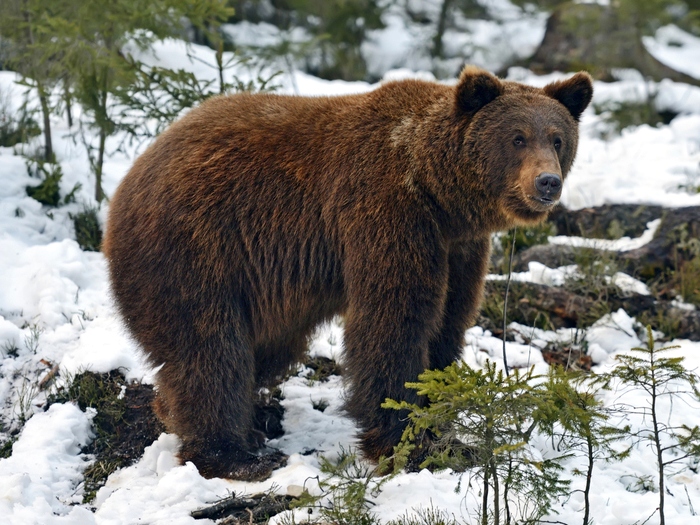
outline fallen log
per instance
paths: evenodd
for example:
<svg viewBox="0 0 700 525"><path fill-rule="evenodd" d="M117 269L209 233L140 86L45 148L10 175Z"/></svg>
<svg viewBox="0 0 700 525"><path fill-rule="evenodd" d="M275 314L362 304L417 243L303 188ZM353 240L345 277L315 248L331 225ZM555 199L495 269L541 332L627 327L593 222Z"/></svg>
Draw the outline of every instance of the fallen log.
<svg viewBox="0 0 700 525"><path fill-rule="evenodd" d="M637 249L620 253L621 260L626 261L626 268L644 278L653 278L668 268L679 269L686 262L700 256L700 206L682 208L666 210L663 216L662 221L651 242Z"/></svg>
<svg viewBox="0 0 700 525"><path fill-rule="evenodd" d="M527 271L529 262L536 261L552 268L577 263L582 258L596 257L616 260L623 271L635 277L645 280L653 279L670 270L679 271L684 264L700 256L700 206L669 209L623 205L609 205L601 207L572 211L562 209L554 211L552 220L560 235L569 235L582 234L588 237L592 233L609 231L614 221L619 225L618 230L633 233L639 233L641 227L660 214L661 222L650 242L639 248L627 251L614 251L592 248L578 248L562 245L535 245L515 255L513 271Z"/></svg>
<svg viewBox="0 0 700 525"><path fill-rule="evenodd" d="M565 287L557 287L525 282L511 282L508 303L507 321L552 330L563 328L587 328L604 315L622 308L631 316L636 318L643 325L649 324L656 330L664 332L666 338L676 338L700 340L700 309L693 310L680 307L675 301L657 300L651 296L633 293L626 294L616 289L615 285L604 291L606 297L594 297L578 294ZM497 335L502 335L502 313L505 281L487 281L486 285L484 306L477 324Z"/></svg>
<svg viewBox="0 0 700 525"><path fill-rule="evenodd" d="M562 206L557 206L551 213L548 220L556 229L556 235L576 236L595 238L615 239L625 236L632 238L641 236L647 227L648 223L663 216L664 210L661 206L630 204L607 204L602 206L585 208L577 210L569 210Z"/></svg>
<svg viewBox="0 0 700 525"><path fill-rule="evenodd" d="M220 523L232 524L241 523L266 523L270 517L289 509L293 497L286 495L279 495L267 493L237 497L235 493L218 501L207 507L190 512L193 519L216 519L227 518Z"/></svg>

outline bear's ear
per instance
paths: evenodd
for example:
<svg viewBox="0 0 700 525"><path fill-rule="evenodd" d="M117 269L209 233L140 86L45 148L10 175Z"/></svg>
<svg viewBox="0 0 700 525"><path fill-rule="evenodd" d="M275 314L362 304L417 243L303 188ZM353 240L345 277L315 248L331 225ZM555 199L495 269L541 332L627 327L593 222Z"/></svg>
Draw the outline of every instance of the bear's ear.
<svg viewBox="0 0 700 525"><path fill-rule="evenodd" d="M558 101L564 105L575 119L578 120L583 112L589 104L592 98L593 92L592 78L588 73L582 71L563 81L557 81L546 85L543 89L546 95Z"/></svg>
<svg viewBox="0 0 700 525"><path fill-rule="evenodd" d="M466 114L473 114L503 93L503 86L499 79L490 73L474 66L466 66L461 73L456 90L456 97L455 101L457 111Z"/></svg>

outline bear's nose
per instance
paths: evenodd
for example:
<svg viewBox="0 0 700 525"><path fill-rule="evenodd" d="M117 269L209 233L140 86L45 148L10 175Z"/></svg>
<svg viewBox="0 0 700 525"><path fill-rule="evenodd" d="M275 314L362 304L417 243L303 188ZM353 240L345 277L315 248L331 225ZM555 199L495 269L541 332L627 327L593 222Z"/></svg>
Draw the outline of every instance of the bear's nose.
<svg viewBox="0 0 700 525"><path fill-rule="evenodd" d="M556 174L544 172L537 176L535 180L535 187L540 193L542 197L547 197L549 198L557 196L561 190L562 184L560 177Z"/></svg>

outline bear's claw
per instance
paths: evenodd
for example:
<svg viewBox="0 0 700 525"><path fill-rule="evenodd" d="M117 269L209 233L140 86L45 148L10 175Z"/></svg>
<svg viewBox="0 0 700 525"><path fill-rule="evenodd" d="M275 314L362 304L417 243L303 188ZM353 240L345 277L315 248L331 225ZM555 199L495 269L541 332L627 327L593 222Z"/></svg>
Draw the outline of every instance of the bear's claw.
<svg viewBox="0 0 700 525"><path fill-rule="evenodd" d="M191 461L197 468L201 476L208 478L223 478L247 481L261 481L266 479L271 475L272 471L285 465L289 457L279 450L271 449L264 449L259 454L238 450L234 452L221 450L204 452L189 452L185 449L180 451L179 457L182 462Z"/></svg>
<svg viewBox="0 0 700 525"><path fill-rule="evenodd" d="M252 455L248 461L239 461L229 467L229 471L225 478L249 481L261 481L269 478L273 471L286 465L287 464L288 456L280 451L275 450L270 453L265 453L261 455Z"/></svg>

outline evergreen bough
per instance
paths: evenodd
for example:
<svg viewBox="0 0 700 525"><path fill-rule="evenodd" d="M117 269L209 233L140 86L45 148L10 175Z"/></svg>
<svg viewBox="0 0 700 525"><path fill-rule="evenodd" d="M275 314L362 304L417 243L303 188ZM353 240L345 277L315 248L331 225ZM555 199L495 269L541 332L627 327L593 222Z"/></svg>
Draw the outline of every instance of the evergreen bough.
<svg viewBox="0 0 700 525"><path fill-rule="evenodd" d="M481 524L533 523L552 511L557 498L568 493L569 481L559 479L560 461L569 456L582 456L586 461L585 470L573 472L585 476L583 525L592 523L590 498L594 465L600 461L623 461L635 445L646 444L655 451L658 477L660 525L666 525L664 509L665 483L668 467L679 462L700 459L700 427L670 423L670 412L662 413L659 404L663 398L700 401L697 375L683 367L683 357L666 357L662 354L676 347L656 347L651 327L647 327L646 347L631 348L631 353L617 356L618 365L609 373L597 375L577 375L553 366L546 377L534 374L533 370L514 370L509 377L493 363L487 362L483 370L473 369L463 362L453 364L442 370L425 371L416 382L405 384L427 399L425 403L414 404L387 399L383 407L407 412L408 424L393 457L397 471L422 454L427 454L420 467L449 468L461 472L469 469L471 480L478 479L481 499L479 514ZM619 389L621 384L623 389L645 392L648 402L645 406L616 405L605 408L597 395L603 390ZM536 459L529 444L536 433L550 439L558 456L552 459ZM611 417L641 416L648 425L636 429L629 425L610 424ZM433 441L426 452L415 444Z"/></svg>
<svg viewBox="0 0 700 525"><path fill-rule="evenodd" d="M102 232L98 216L98 208L87 205L84 205L82 211L75 214L68 214L73 223L77 242L83 251L100 251L102 239Z"/></svg>
<svg viewBox="0 0 700 525"><path fill-rule="evenodd" d="M28 196L47 206L55 207L60 204L60 184L63 174L60 164L52 163L35 162L27 159L27 170L30 175L43 179L37 186L26 186L26 192Z"/></svg>
<svg viewBox="0 0 700 525"><path fill-rule="evenodd" d="M429 370L418 376L419 382L405 384L429 400L426 406L387 399L383 406L392 409L408 411L409 422L395 451L395 468L401 469L416 451L415 441L427 433L436 436L422 467L449 468L459 471L470 469L472 479L478 479L481 496L479 515L481 525L495 525L514 523L534 523L553 509L553 504L558 497L567 493L569 481L559 478L560 466L556 460L536 458L528 444L538 424L535 417L545 397L545 388L541 379L533 370L514 370L508 376L493 363L487 362L483 370L473 369L463 362L453 364L442 370Z"/></svg>

